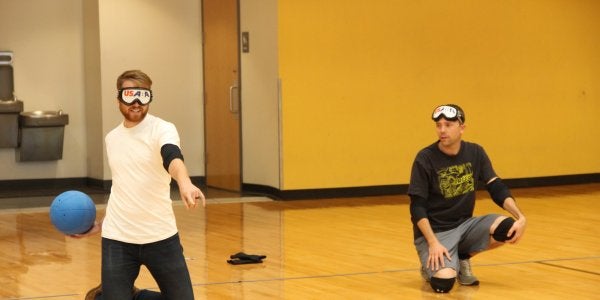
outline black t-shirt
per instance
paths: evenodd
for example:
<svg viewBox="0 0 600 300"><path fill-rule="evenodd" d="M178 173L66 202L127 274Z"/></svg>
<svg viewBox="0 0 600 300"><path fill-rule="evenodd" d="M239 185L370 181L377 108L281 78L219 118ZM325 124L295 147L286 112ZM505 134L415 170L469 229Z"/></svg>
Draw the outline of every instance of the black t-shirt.
<svg viewBox="0 0 600 300"><path fill-rule="evenodd" d="M426 200L427 217L434 232L446 231L457 227L473 215L475 200L475 192L478 181L486 182L496 176L489 159L483 148L477 144L461 141L461 146L459 152L456 156L450 156L442 152L438 147L438 141L420 151L415 158L412 168L408 194L412 196L417 196ZM415 238L422 236L422 234L417 226L413 216L413 227Z"/></svg>

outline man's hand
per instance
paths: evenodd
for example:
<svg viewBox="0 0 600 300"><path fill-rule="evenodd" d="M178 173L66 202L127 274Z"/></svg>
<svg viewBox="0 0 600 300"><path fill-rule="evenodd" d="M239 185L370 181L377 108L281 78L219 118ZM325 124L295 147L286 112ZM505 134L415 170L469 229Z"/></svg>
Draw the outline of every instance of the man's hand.
<svg viewBox="0 0 600 300"><path fill-rule="evenodd" d="M201 190L190 182L186 182L188 183L180 184L179 187L180 193L182 200L186 207L188 209L197 207L198 203L198 199L202 201L202 206L205 207L206 203L205 197Z"/></svg>
<svg viewBox="0 0 600 300"><path fill-rule="evenodd" d="M102 221L95 221L93 226L86 232L80 234L76 234L68 235L70 237L80 239L78 238L82 238L94 235L100 232L102 227Z"/></svg>
<svg viewBox="0 0 600 300"><path fill-rule="evenodd" d="M432 271L436 271L445 267L444 256L451 260L450 254L446 248L441 243L437 242L438 243L433 243L429 244L429 256L427 262L427 267L431 269Z"/></svg>
<svg viewBox="0 0 600 300"><path fill-rule="evenodd" d="M525 217L522 217L517 220L514 223L507 233L509 237L511 236L513 237L511 239L506 241L506 243L514 244L518 242L522 237L525 231L526 225L526 221ZM511 235L513 235L514 232L514 236Z"/></svg>

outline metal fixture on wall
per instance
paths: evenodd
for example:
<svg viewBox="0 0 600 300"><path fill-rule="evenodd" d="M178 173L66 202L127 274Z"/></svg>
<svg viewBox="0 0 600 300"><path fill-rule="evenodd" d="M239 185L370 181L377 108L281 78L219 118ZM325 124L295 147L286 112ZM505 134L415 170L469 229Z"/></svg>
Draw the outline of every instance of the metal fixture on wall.
<svg viewBox="0 0 600 300"><path fill-rule="evenodd" d="M14 148L18 147L18 119L19 113L23 111L23 102L16 99L14 92L14 85L13 68L12 64L13 60L13 54L9 51L0 51L0 148Z"/></svg>

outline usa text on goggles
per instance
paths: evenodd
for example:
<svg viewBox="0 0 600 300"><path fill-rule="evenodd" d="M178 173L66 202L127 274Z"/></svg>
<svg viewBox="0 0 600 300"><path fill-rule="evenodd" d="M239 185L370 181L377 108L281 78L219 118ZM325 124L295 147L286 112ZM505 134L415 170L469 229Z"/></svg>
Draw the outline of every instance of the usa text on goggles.
<svg viewBox="0 0 600 300"><path fill-rule="evenodd" d="M137 101L141 105L146 105L152 101L152 91L149 89L137 87L130 88L123 88L118 91L118 99L122 102L127 105L131 105Z"/></svg>
<svg viewBox="0 0 600 300"><path fill-rule="evenodd" d="M432 119L436 121L443 116L445 119L450 120L458 120L462 123L464 122L464 118L462 114L459 110L454 107L446 105L443 105L438 107L434 110L432 115Z"/></svg>

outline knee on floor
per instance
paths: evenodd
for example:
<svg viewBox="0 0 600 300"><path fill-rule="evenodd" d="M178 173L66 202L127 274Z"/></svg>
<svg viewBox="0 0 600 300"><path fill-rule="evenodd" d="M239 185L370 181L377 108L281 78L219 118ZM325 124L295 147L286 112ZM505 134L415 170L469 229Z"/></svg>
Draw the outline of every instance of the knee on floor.
<svg viewBox="0 0 600 300"><path fill-rule="evenodd" d="M455 282L455 278L445 278L431 277L430 284L433 290L438 293L448 293L453 287Z"/></svg>

